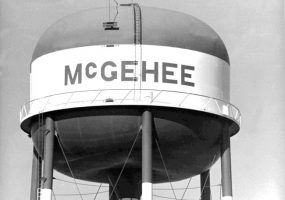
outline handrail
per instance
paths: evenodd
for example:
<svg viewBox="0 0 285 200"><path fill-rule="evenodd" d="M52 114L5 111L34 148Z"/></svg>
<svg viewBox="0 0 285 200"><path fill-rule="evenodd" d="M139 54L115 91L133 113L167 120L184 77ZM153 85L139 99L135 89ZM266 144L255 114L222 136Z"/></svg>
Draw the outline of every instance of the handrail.
<svg viewBox="0 0 285 200"><path fill-rule="evenodd" d="M50 106L54 108L63 105L60 109L68 108L69 104L82 103L88 103L84 106L93 106L95 102L99 102L98 105L110 105L110 104L101 99L98 100L98 98L101 94L105 92L120 91L125 91L126 93L122 98L118 99L113 99L116 105L124 105L126 101L133 100L135 98L128 98L132 91L135 92L135 89L103 89L99 90L95 90L77 91L61 93L55 94L32 100L26 103L21 107L20 112L20 120L21 122L25 119L31 116L44 112L54 110L52 109L48 109ZM136 89L141 91L152 92L152 93L157 92L154 98L153 95L149 96L150 100L147 104L151 105L162 104L174 107L188 108L182 105L191 97L197 97L202 99L200 100L206 100L202 107L198 108L192 108L198 110L211 112L210 109L214 107L213 102L218 110L213 113L225 116L234 120L239 124L241 123L241 115L239 109L233 105L228 102L215 98L203 95L192 93L175 91L167 90L143 89ZM185 95L178 103L174 103L170 101L168 102L155 101L161 95L165 93L177 93ZM94 98L87 100L83 98L79 101L71 101L73 96L80 93L88 93L90 92L97 92ZM66 95L67 100L63 101L59 104L52 104L51 100L63 95ZM41 109L36 110L39 113L31 112L32 106L37 103L42 104Z"/></svg>

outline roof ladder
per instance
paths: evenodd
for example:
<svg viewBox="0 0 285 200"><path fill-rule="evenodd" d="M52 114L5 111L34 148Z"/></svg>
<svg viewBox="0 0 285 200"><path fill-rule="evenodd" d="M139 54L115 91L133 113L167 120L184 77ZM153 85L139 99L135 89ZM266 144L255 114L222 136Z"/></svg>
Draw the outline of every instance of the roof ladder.
<svg viewBox="0 0 285 200"><path fill-rule="evenodd" d="M141 16L141 9L139 5L139 4L135 3L137 4L133 4L134 12L135 31L134 42L137 46L138 45L142 44L142 26L141 19L142 21Z"/></svg>
<svg viewBox="0 0 285 200"><path fill-rule="evenodd" d="M142 54L142 20L141 9L139 5L140 4L135 3L133 5L132 3L134 14L134 37L135 55L135 59L134 82L134 99L138 101L142 100L141 99L141 78L141 74Z"/></svg>

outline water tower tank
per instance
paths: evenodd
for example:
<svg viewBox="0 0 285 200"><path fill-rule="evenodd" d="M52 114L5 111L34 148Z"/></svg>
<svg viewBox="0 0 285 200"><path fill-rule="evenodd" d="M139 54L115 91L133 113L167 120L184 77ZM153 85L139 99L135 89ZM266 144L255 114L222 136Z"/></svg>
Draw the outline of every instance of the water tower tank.
<svg viewBox="0 0 285 200"><path fill-rule="evenodd" d="M30 102L24 106L21 112L21 128L31 135L36 149L41 157L43 153L41 131L45 124L42 120L45 116L51 116L55 123L56 138L59 138L75 178L96 182L109 183L110 179L115 180L124 164L126 158L135 138L142 128L142 112L147 109L152 113L152 126L167 168L171 181L181 180L201 173L210 168L220 155L220 142L225 125L231 136L239 131L240 114L237 108L230 104L230 71L229 58L224 43L213 29L194 17L173 11L129 4L113 7L88 10L65 17L54 24L42 35L35 48L30 69ZM122 197L130 197L125 188L127 184L135 194L130 195L137 196L141 193L137 186L141 181L141 134L137 139L120 180L124 183L124 187L118 183L118 189ZM152 155L152 183L159 183L168 181L158 149L153 142ZM71 176L57 139L54 148L54 169L64 174Z"/></svg>

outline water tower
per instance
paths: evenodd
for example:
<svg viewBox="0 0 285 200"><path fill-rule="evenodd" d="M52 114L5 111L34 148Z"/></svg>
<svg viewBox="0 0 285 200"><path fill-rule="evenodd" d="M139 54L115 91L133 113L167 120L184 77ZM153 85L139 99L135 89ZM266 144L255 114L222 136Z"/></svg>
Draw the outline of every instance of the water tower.
<svg viewBox="0 0 285 200"><path fill-rule="evenodd" d="M223 199L232 200L230 150L230 137L238 132L240 127L240 111L230 103L230 68L228 54L220 37L207 25L194 17L181 13L157 8L141 7L137 4L123 4L113 7L88 10L65 17L54 24L42 35L35 48L31 63L30 74L30 102L24 105L21 111L21 128L32 138L34 146L31 199L51 200L53 169L71 177L78 179L110 184L110 199L122 199L126 198L152 200L152 184L180 180L201 174L201 184L209 184L209 169L217 159L221 157ZM210 199L209 195L203 195L203 200Z"/></svg>

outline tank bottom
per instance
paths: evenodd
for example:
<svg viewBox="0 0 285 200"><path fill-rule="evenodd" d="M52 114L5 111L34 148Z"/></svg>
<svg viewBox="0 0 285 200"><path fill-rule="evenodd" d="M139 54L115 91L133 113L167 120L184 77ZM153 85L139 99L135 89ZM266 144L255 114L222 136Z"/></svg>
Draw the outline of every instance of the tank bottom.
<svg viewBox="0 0 285 200"><path fill-rule="evenodd" d="M66 175L71 176L71 174L59 145L58 140L60 141L75 178L90 181L106 183L114 182L118 176L123 166L135 138L139 134L131 155L128 160L117 187L124 184L136 187L141 184L141 134L139 133L141 128L141 115L144 107L135 106L131 107L118 107L98 107L60 111L49 113L55 121L55 126L57 134L55 139L54 160L54 169ZM238 131L233 122L223 117L203 112L189 110L159 107L151 107L151 111L153 115L153 122L155 129L155 137L158 141L163 158L171 181L176 181L197 175L211 167L220 156L220 143L223 125L227 122L231 127L230 131L231 135ZM155 141L153 143L152 149L153 153L153 183L169 182L165 169ZM35 119L32 126L32 138L37 149L41 153L41 147L42 141L40 135L41 124ZM135 192L132 197L138 196L141 191L138 189L134 189ZM130 192L120 189L124 194Z"/></svg>

